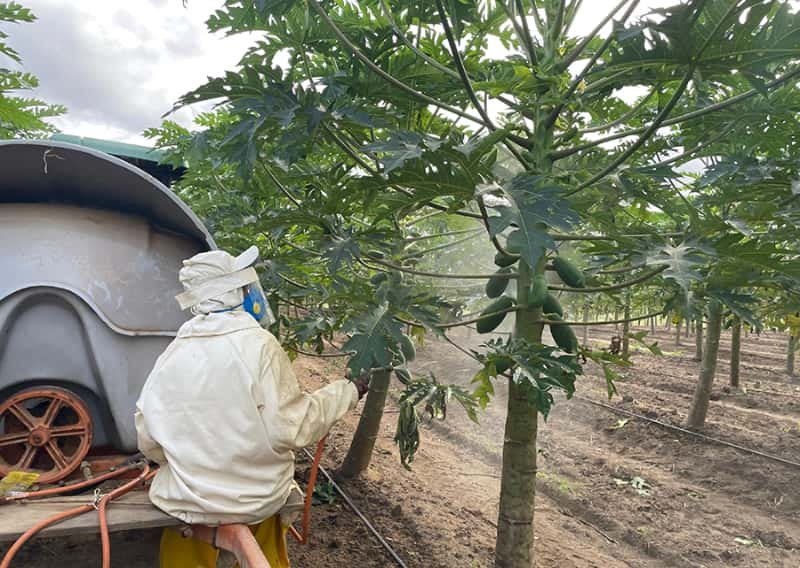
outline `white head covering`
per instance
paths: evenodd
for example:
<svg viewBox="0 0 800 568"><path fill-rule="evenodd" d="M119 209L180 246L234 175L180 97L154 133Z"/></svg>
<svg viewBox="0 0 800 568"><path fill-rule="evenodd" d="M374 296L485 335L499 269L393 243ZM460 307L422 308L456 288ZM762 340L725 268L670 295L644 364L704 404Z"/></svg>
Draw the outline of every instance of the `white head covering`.
<svg viewBox="0 0 800 568"><path fill-rule="evenodd" d="M243 301L242 287L259 279L253 266L258 257L258 250L256 246L252 246L236 258L226 251L218 250L200 253L184 261L178 277L184 288L184 292L175 297L183 311L189 307L194 314L201 313L205 314L220 310L238 307Z"/></svg>

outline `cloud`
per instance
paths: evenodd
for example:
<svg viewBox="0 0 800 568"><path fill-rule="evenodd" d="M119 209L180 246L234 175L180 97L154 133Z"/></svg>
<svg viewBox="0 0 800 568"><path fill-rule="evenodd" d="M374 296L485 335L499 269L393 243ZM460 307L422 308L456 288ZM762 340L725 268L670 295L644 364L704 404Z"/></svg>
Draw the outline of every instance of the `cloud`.
<svg viewBox="0 0 800 568"><path fill-rule="evenodd" d="M40 86L35 93L49 102L63 104L68 108L68 114L56 122L65 132L93 136L112 136L117 140L144 141L140 134L146 128L160 124L162 116L183 93L203 83L207 75L214 75L234 66L250 41L246 38L221 38L212 36L205 30L204 21L218 1L192 2L189 9L184 9L179 1L164 2L152 0L135 4L88 0L77 2L53 0L26 0L25 4L39 17L35 23L16 26L11 29L11 42L23 56L25 68L40 77ZM198 111L183 110L175 116L180 122L189 123Z"/></svg>

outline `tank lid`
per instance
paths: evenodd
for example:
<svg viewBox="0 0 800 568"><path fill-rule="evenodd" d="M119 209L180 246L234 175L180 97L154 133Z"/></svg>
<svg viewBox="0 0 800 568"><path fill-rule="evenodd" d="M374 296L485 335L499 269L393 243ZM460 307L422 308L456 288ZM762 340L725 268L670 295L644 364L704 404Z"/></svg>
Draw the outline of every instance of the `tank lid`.
<svg viewBox="0 0 800 568"><path fill-rule="evenodd" d="M156 226L194 238L204 244L204 248L216 249L213 238L198 217L166 186L140 169L114 156L79 145L51 140L0 140L0 202L30 203L43 202L69 203L80 206L107 209L144 217Z"/></svg>

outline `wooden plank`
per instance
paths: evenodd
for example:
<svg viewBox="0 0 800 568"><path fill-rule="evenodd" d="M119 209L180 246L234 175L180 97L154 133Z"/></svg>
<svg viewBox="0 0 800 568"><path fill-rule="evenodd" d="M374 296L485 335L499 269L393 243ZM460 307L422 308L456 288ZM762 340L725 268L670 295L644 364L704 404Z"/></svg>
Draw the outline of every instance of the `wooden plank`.
<svg viewBox="0 0 800 568"><path fill-rule="evenodd" d="M62 496L26 502L12 503L0 506L0 542L13 541L33 525L53 515L92 501L92 494L75 496ZM163 527L181 525L180 521L163 513L151 503L145 491L133 491L112 502L108 507L109 531L113 532L136 529ZM80 534L99 534L99 521L96 511L91 511L48 528L39 534L43 537L57 537Z"/></svg>

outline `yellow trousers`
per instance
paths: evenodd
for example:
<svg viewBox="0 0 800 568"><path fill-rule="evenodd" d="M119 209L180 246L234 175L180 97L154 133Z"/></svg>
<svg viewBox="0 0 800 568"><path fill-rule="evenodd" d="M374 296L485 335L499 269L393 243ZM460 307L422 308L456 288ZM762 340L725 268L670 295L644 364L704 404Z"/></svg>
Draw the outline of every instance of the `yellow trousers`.
<svg viewBox="0 0 800 568"><path fill-rule="evenodd" d="M160 568L215 568L219 551L211 545L194 539L181 536L177 531L168 528L163 531L160 546ZM287 528L280 523L280 517L276 515L258 524L250 527L259 545L272 568L290 568L289 564L286 541Z"/></svg>

